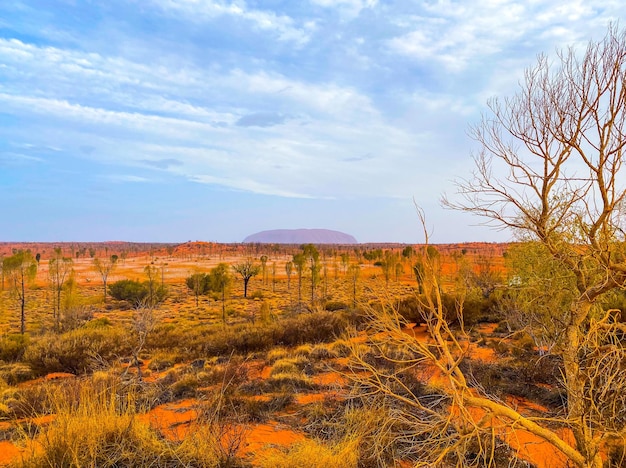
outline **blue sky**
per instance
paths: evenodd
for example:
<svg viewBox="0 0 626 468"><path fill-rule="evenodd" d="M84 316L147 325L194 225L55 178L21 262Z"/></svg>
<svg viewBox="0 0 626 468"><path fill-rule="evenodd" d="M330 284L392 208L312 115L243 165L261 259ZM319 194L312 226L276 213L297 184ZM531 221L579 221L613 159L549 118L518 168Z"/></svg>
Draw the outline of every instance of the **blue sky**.
<svg viewBox="0 0 626 468"><path fill-rule="evenodd" d="M0 236L2 241L93 241L114 240L175 242L191 240L238 242L252 232L277 228L327 228L349 232L361 242L421 242L422 238L413 200L425 209L434 242L506 241L511 235L476 225L482 220L439 207L441 193L454 193L453 179L469 175L475 143L467 136L468 126L478 121L489 97L510 95L539 52L554 54L555 49L572 45L582 48L592 38L602 38L610 21L618 21L626 9L622 2L607 0L538 0L518 2L504 0L430 1L389 0L14 0L0 2Z"/></svg>

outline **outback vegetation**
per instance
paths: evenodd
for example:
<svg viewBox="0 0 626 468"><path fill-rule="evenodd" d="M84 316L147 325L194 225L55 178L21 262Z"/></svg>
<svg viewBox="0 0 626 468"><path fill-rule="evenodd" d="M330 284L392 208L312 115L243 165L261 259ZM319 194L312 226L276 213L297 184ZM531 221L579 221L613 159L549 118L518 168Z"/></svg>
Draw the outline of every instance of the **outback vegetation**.
<svg viewBox="0 0 626 468"><path fill-rule="evenodd" d="M100 244L0 245L2 281L0 295L0 464L16 467L176 467L379 467L390 466L469 467L617 467L626 465L626 273L624 135L626 116L626 34L612 26L603 41L591 43L581 56L568 49L554 65L543 56L527 72L516 96L490 102L490 111L472 133L481 146L473 176L458 183L460 196L443 200L448 206L477 214L516 233L519 241L508 244L429 245L426 215L418 209L425 241L418 245L228 245L198 242L176 245Z"/></svg>

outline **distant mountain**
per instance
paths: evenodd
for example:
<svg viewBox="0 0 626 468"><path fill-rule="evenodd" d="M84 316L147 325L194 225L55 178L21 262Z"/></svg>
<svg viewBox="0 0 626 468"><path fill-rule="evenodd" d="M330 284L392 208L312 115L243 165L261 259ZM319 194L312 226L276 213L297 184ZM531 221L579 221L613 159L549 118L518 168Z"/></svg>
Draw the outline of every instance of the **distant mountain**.
<svg viewBox="0 0 626 468"><path fill-rule="evenodd" d="M317 244L358 244L357 240L352 236L342 232L324 229L281 229L277 230L271 230L259 232L246 237L243 242L246 243L263 243L286 244L304 244L308 243Z"/></svg>

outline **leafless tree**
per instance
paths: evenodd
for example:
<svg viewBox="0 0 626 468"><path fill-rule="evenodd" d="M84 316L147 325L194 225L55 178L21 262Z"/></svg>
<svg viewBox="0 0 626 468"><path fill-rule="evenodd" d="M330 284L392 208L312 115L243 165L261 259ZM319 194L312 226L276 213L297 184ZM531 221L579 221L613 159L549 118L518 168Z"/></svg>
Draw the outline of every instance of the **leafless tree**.
<svg viewBox="0 0 626 468"><path fill-rule="evenodd" d="M437 258L427 252L428 236L425 229L426 245L420 248L419 254L422 258L422 282L426 293L418 296L427 332L427 338L418 335L393 306L367 307L370 327L367 341L351 340L351 372L345 375L358 383L361 396L368 398L381 398L392 401L393 417L404 429L396 435L396 442L404 442L406 452L403 456L417 461L416 466L430 467L441 466L475 467L498 466L495 460L499 449L506 448L501 438L508 431L518 430L529 432L551 444L579 467L594 467L578 449L561 438L546 422L546 418L531 417L510 406L473 382L471 376L466 375L461 364L471 353L470 339L459 319L460 329L452 329L444 305L440 271ZM421 392L410 385L410 375L428 379L432 390ZM456 312L461 319L463 312L463 294L456 303ZM616 361L611 360L613 367L618 367ZM511 466L517 466L513 460Z"/></svg>
<svg viewBox="0 0 626 468"><path fill-rule="evenodd" d="M25 320L26 298L26 292L28 284L34 280L37 272L37 264L30 250L19 250L12 255L3 259L3 271L8 276L11 293L16 297L20 307L20 331L22 335L25 333Z"/></svg>
<svg viewBox="0 0 626 468"><path fill-rule="evenodd" d="M511 228L521 239L539 242L560 268L574 278L573 296L563 314L562 334L553 351L563 359L563 378L567 396L567 416L564 420L574 433L575 445L571 446L543 427L545 438L567 455L578 467L602 467L601 446L616 440L623 446L626 429L623 419L625 408L616 404L615 392L626 392L619 369L626 361L623 342L615 338L620 325L598 307L604 296L618 288L626 288L626 255L624 207L626 176L623 166L626 141L626 33L611 25L603 40L590 42L582 57L572 49L561 52L553 65L547 56L539 57L537 65L527 70L517 95L504 99L494 99L489 102L490 112L471 132L482 148L475 158L476 168L471 178L458 182L460 199L443 199L448 206L480 215L490 224L500 228ZM610 346L610 354L601 353L599 346Z"/></svg>
<svg viewBox="0 0 626 468"><path fill-rule="evenodd" d="M61 249L58 247L54 249L54 255L49 261L48 276L50 287L54 296L53 305L53 318L56 330L60 329L61 309L61 297L65 282L72 270L73 260L68 257L63 257Z"/></svg>
<svg viewBox="0 0 626 468"><path fill-rule="evenodd" d="M103 261L98 258L93 258L93 264L95 269L100 275L102 279L103 285L103 294L105 304L107 299L107 281L109 275L115 267L117 263L118 257L117 255L111 255L110 257L106 257Z"/></svg>

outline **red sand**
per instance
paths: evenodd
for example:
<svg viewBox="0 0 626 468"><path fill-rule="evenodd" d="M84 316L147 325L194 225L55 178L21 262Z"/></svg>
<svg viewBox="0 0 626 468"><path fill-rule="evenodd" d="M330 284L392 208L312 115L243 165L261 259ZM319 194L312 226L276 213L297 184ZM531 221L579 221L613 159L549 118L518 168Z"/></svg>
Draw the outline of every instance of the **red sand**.
<svg viewBox="0 0 626 468"><path fill-rule="evenodd" d="M304 435L295 432L289 429L283 428L279 423L273 422L266 424L260 424L252 426L245 437L246 442L242 451L244 455L253 455L261 451L269 445L275 445L288 446L304 439Z"/></svg>
<svg viewBox="0 0 626 468"><path fill-rule="evenodd" d="M21 453L20 449L12 443L8 441L0 441L0 465L7 465L17 459Z"/></svg>
<svg viewBox="0 0 626 468"><path fill-rule="evenodd" d="M147 413L139 416L139 420L149 425L160 432L166 437L173 440L182 440L188 432L190 425L197 417L197 412L195 408L197 404L197 400L188 399L155 407Z"/></svg>

